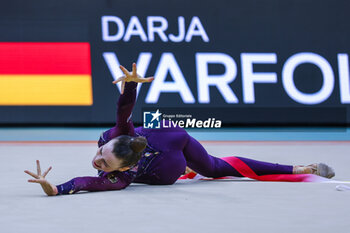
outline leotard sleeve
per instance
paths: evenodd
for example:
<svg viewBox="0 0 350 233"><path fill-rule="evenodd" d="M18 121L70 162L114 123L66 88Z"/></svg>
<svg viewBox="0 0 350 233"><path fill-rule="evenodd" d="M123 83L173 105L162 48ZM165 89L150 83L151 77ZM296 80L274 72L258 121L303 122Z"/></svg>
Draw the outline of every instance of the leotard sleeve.
<svg viewBox="0 0 350 233"><path fill-rule="evenodd" d="M126 82L125 85L124 94L120 95L117 106L117 112L116 125L112 128L102 133L102 134L98 143L99 147L103 145L112 139L120 135L127 135L134 136L134 127L131 119L133 107L134 107L136 99L136 92L137 82Z"/></svg>
<svg viewBox="0 0 350 233"><path fill-rule="evenodd" d="M77 177L65 183L56 186L59 194L72 194L76 193L80 191L99 191L116 190L120 190L125 188L131 183L134 178L133 174L128 172L124 172L114 171L115 172L104 173L99 177Z"/></svg>

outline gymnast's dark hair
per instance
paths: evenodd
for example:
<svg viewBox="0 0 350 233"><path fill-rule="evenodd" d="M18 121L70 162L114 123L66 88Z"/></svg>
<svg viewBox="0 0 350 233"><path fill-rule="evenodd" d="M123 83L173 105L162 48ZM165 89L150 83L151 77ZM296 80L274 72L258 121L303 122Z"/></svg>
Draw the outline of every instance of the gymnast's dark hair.
<svg viewBox="0 0 350 233"><path fill-rule="evenodd" d="M113 151L112 151L116 157L122 161L121 167L124 167L136 165L137 163L141 158L143 150L147 147L147 142L146 138L141 136L137 137L133 137L126 135L122 135L117 137L118 139L113 146Z"/></svg>

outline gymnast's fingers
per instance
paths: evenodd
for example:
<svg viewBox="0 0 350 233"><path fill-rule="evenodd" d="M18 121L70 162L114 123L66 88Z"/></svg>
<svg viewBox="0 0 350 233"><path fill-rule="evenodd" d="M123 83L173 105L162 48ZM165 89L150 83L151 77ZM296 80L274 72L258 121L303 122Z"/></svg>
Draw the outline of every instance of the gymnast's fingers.
<svg viewBox="0 0 350 233"><path fill-rule="evenodd" d="M145 82L152 82L154 79L154 77L150 77L146 78L143 78L142 80L143 84Z"/></svg>
<svg viewBox="0 0 350 233"><path fill-rule="evenodd" d="M111 83L115 84L123 80L124 78L125 80L125 76L123 76L121 77Z"/></svg>
<svg viewBox="0 0 350 233"><path fill-rule="evenodd" d="M37 175L40 176L41 175L41 171L40 164L39 160L36 160L37 168Z"/></svg>
<svg viewBox="0 0 350 233"><path fill-rule="evenodd" d="M29 180L28 181L28 182L33 183L40 183L40 184L45 182L42 180L37 179L35 180L31 179Z"/></svg>
<svg viewBox="0 0 350 233"><path fill-rule="evenodd" d="M120 68L122 71L126 76L130 75L128 70L126 68L121 65L120 64Z"/></svg>
<svg viewBox="0 0 350 233"><path fill-rule="evenodd" d="M52 168L51 165L43 174L42 176L45 178L48 173Z"/></svg>
<svg viewBox="0 0 350 233"><path fill-rule="evenodd" d="M135 76L137 75L137 72L136 63L133 63L132 66L132 75Z"/></svg>
<svg viewBox="0 0 350 233"><path fill-rule="evenodd" d="M27 170L24 171L24 172L33 177L37 179L39 179L39 176Z"/></svg>
<svg viewBox="0 0 350 233"><path fill-rule="evenodd" d="M125 81L122 81L121 88L121 94L125 93L124 92L125 85Z"/></svg>
<svg viewBox="0 0 350 233"><path fill-rule="evenodd" d="M132 63L132 76L136 76L137 75L136 70L136 63L134 63L136 62Z"/></svg>

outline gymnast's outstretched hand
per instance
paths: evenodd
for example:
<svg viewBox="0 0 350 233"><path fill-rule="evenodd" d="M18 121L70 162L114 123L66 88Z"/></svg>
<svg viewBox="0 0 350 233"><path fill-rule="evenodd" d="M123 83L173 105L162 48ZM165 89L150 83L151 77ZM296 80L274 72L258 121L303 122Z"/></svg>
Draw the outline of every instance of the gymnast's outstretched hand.
<svg viewBox="0 0 350 233"><path fill-rule="evenodd" d="M34 173L27 170L23 171L36 179L29 179L28 182L33 183L39 183L43 189L45 193L49 196L52 196L57 195L58 192L57 187L49 183L45 178L48 173L52 168L51 165L42 175L41 172L40 164L39 160L36 160L37 166L37 174Z"/></svg>
<svg viewBox="0 0 350 233"><path fill-rule="evenodd" d="M122 70L125 75L112 82L114 84L118 83L118 82L122 81L121 90L121 94L125 93L124 92L125 82L139 82L137 83L152 82L154 79L154 77L143 78L139 75L137 73L136 65L137 64L133 63L132 68L132 72L130 73L126 68L121 65L120 64L120 69Z"/></svg>

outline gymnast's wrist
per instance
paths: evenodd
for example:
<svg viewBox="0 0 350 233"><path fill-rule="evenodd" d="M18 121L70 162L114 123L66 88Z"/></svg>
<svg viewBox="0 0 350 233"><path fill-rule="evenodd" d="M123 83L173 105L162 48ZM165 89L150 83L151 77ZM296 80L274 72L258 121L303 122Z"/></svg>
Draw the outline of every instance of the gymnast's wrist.
<svg viewBox="0 0 350 233"><path fill-rule="evenodd" d="M41 184L42 188L47 195L50 196L54 196L58 194L58 190L56 186L49 183L45 183L47 184Z"/></svg>

